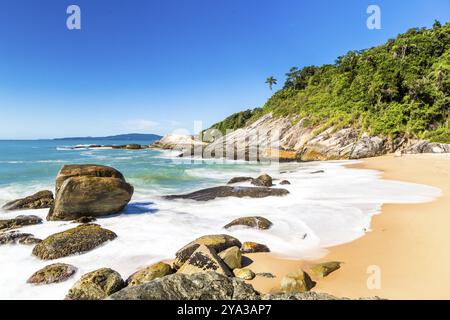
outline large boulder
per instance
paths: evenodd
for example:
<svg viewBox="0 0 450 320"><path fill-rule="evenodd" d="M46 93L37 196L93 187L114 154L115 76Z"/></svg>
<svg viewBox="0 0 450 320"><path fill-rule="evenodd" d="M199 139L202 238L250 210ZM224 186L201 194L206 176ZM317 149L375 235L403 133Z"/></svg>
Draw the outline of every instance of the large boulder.
<svg viewBox="0 0 450 320"><path fill-rule="evenodd" d="M219 253L219 256L223 261L229 268L231 270L242 267L242 254L239 248L240 247L235 246L227 249Z"/></svg>
<svg viewBox="0 0 450 320"><path fill-rule="evenodd" d="M200 245L189 258L180 268L176 273L189 274L196 274L194 273L213 271L220 274L227 276L233 275L227 266L217 254L214 250L204 245Z"/></svg>
<svg viewBox="0 0 450 320"><path fill-rule="evenodd" d="M272 222L265 218L258 216L255 216L251 217L246 217L238 218L234 220L223 227L226 229L230 228L234 226L245 226L257 229L261 229L264 230L268 229L272 226Z"/></svg>
<svg viewBox="0 0 450 320"><path fill-rule="evenodd" d="M0 220L0 231L3 230L7 230L19 228L24 226L33 225L39 224L42 223L42 219L40 217L32 215L20 215L15 218L11 219Z"/></svg>
<svg viewBox="0 0 450 320"><path fill-rule="evenodd" d="M102 268L86 274L82 276L80 280L74 284L74 285L69 291L66 297L67 300L101 300L118 291L125 287L125 284L119 273L109 268Z"/></svg>
<svg viewBox="0 0 450 320"><path fill-rule="evenodd" d="M2 207L3 210L10 211L16 210L37 209L42 209L49 208L53 205L54 201L53 192L46 190L37 193L31 196L9 202Z"/></svg>
<svg viewBox="0 0 450 320"><path fill-rule="evenodd" d="M104 229L97 225L93 224L84 224L74 228L51 235L35 246L32 252L34 255L44 260L50 260L68 256L70 255L83 253L91 250L108 241L115 239L117 236L114 232Z"/></svg>
<svg viewBox="0 0 450 320"><path fill-rule="evenodd" d="M59 283L65 281L71 277L77 272L77 268L71 265L60 263L56 263L47 266L35 272L27 281L27 283L35 284L37 285L46 284Z"/></svg>
<svg viewBox="0 0 450 320"><path fill-rule="evenodd" d="M256 198L263 198L271 196L284 196L289 194L289 191L285 189L275 189L264 187L242 187L222 186L217 187L209 188L190 193L182 195L174 195L166 196L165 198L170 200L173 199L187 199L199 201L207 201L212 200L217 198L230 197L236 197L241 198L245 197Z"/></svg>
<svg viewBox="0 0 450 320"><path fill-rule="evenodd" d="M266 245L254 242L245 242L242 244L241 251L244 253L253 253L270 252L270 250Z"/></svg>
<svg viewBox="0 0 450 320"><path fill-rule="evenodd" d="M303 293L309 291L314 287L316 283L312 281L310 277L307 273L300 269L296 272L290 273L284 277L281 282L281 290L286 293Z"/></svg>
<svg viewBox="0 0 450 320"><path fill-rule="evenodd" d="M264 187L271 187L273 184L272 177L266 174L264 174L260 176L252 181L252 184L257 186Z"/></svg>
<svg viewBox="0 0 450 320"><path fill-rule="evenodd" d="M171 274L174 272L170 265L162 262L158 262L136 272L131 275L126 281L128 286L135 286L152 281L152 280L166 276Z"/></svg>
<svg viewBox="0 0 450 320"><path fill-rule="evenodd" d="M41 242L42 240L35 238L34 235L27 233L22 233L15 231L10 232L0 233L0 245L11 245L15 244L32 245L36 244Z"/></svg>
<svg viewBox="0 0 450 320"><path fill-rule="evenodd" d="M93 165L78 165L74 166L64 166L61 170L56 179L56 197L54 206L50 211L47 217L48 220L63 220L65 221L77 219L84 216L102 216L116 213L121 211L130 201L134 191L133 187L125 181L122 174L113 168L109 167Z"/></svg>
<svg viewBox="0 0 450 320"><path fill-rule="evenodd" d="M259 300L261 295L250 285L241 280L235 278L231 278L214 272L206 272L189 275L179 273L160 278L142 285L133 287L128 287L110 296L108 299L117 300Z"/></svg>
<svg viewBox="0 0 450 320"><path fill-rule="evenodd" d="M191 256L194 252L200 245L204 245L212 249L216 252L221 252L229 248L234 246L241 247L241 242L237 239L231 236L222 234L223 235L209 235L203 236L191 242L180 249L176 253L176 258L173 264L176 269L180 268Z"/></svg>

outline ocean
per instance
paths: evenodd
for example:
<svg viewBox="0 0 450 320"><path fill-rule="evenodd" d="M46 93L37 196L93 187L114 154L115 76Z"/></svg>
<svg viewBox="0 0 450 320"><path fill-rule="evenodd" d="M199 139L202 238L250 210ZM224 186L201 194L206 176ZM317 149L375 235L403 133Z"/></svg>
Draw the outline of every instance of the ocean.
<svg viewBox="0 0 450 320"><path fill-rule="evenodd" d="M42 261L31 255L32 246L16 245L0 245L0 299L63 299L69 289L84 273L103 267L109 267L119 272L125 279L135 271L152 263L173 258L177 250L197 237L209 234L229 234L243 241L253 241L266 244L274 254L292 259L314 259L324 255L328 247L352 241L362 236L369 230L372 216L379 213L383 203L415 203L431 201L440 195L440 190L432 187L395 181L382 180L379 172L371 170L351 169L344 166L355 161L336 161L301 163L261 164L232 161L177 158L177 152L154 150L92 149L72 149L74 145L150 143L146 141L39 140L35 141L0 141L0 206L11 200L27 196L44 189L53 190L55 177L64 164L99 164L112 166L122 172L129 183L136 187L133 199L123 212L112 216L98 219L96 223L115 232L118 238L90 252L53 261ZM280 186L289 190L290 194L282 198L246 199L226 198L205 202L198 202L186 200L165 200L161 196L189 192L208 187L222 185L235 176L257 176L266 172L275 179L275 185L286 178L292 185ZM77 267L78 271L74 277L63 283L43 286L26 285L26 280L37 270L53 262L69 263ZM263 231L239 227L227 230L222 227L237 217L258 215L273 221L273 228ZM42 239L54 233L75 227L71 222L45 222L43 224L21 228L21 231L31 233ZM45 219L48 210L31 210L16 212L5 212L0 209L0 219L12 218L20 214L35 214ZM322 169L323 173L311 174Z"/></svg>

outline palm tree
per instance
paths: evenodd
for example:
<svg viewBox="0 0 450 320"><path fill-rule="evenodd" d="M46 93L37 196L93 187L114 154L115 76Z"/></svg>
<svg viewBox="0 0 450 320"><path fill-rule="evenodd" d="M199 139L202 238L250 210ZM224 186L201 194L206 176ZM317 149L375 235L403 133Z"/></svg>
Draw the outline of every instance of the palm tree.
<svg viewBox="0 0 450 320"><path fill-rule="evenodd" d="M276 85L277 84L277 80L272 76L271 76L267 78L265 84L266 82L269 86L270 90L272 90L273 85Z"/></svg>

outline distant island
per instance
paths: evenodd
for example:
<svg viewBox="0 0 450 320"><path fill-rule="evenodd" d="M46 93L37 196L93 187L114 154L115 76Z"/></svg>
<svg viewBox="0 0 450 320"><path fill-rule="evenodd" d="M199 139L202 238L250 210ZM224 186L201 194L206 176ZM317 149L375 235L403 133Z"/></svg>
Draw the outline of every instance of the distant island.
<svg viewBox="0 0 450 320"><path fill-rule="evenodd" d="M100 137L90 137L92 136L84 137L74 137L58 138L53 139L55 140L110 140L131 141L147 141L151 142L156 141L162 138L161 136L154 134L144 134L133 133L129 134L123 134L110 136Z"/></svg>

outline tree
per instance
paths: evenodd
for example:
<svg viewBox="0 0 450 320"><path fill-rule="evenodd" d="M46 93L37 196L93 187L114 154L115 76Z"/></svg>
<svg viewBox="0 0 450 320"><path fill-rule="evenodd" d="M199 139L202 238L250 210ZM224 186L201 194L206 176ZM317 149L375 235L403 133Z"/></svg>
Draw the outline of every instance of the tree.
<svg viewBox="0 0 450 320"><path fill-rule="evenodd" d="M272 76L271 76L267 78L265 84L266 82L269 86L270 90L272 90L273 85L276 85L277 84L277 80Z"/></svg>

